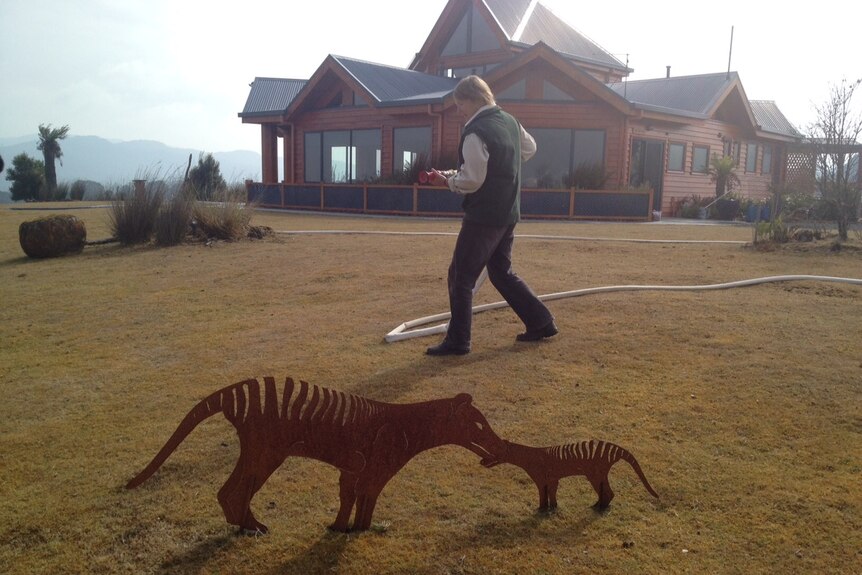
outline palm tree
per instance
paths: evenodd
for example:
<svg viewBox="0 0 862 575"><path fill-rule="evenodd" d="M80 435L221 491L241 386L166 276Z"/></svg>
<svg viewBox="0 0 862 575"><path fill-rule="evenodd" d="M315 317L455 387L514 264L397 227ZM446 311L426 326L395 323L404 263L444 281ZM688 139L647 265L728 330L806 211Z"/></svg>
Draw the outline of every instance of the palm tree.
<svg viewBox="0 0 862 575"><path fill-rule="evenodd" d="M735 172L736 162L734 158L730 156L722 156L724 157L713 156L710 161L709 173L713 182L715 183L715 194L717 198L733 192L733 190L740 186L741 182L739 178Z"/></svg>
<svg viewBox="0 0 862 575"><path fill-rule="evenodd" d="M46 183L48 189L49 195L53 196L57 186L57 180L55 164L55 159L62 159L62 150L59 143L59 140L65 139L69 131L69 126L65 125L59 128L52 128L51 124L45 125L39 124L39 142L37 149L43 151Z"/></svg>

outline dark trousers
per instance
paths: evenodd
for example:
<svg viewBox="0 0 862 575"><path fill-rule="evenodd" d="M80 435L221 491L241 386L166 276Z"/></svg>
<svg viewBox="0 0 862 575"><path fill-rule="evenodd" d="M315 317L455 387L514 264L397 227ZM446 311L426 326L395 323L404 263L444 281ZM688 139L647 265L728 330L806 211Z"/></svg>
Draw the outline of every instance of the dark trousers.
<svg viewBox="0 0 862 575"><path fill-rule="evenodd" d="M515 224L504 226L490 226L464 221L458 237L448 275L448 285L451 317L446 338L450 344L460 347L469 347L471 339L473 289L483 268L487 267L490 281L508 303L529 330L539 330L554 320L552 314L529 287L512 269L511 261Z"/></svg>

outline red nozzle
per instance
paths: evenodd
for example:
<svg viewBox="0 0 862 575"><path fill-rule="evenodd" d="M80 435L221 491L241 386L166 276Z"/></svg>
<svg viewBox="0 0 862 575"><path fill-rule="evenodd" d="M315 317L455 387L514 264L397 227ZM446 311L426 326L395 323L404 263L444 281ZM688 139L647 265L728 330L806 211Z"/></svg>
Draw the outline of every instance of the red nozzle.
<svg viewBox="0 0 862 575"><path fill-rule="evenodd" d="M418 180L420 184L426 184L430 181L433 176L433 172L429 171L420 171L418 175Z"/></svg>

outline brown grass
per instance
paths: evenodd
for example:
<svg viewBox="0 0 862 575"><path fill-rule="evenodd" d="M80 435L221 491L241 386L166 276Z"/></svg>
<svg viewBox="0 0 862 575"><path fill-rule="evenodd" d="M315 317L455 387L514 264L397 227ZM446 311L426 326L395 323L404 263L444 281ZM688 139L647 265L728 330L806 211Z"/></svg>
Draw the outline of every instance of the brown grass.
<svg viewBox="0 0 862 575"><path fill-rule="evenodd" d="M41 261L26 259L18 244L17 227L34 213L1 209L0 214L0 300L3 306L0 354L0 563L8 573L343 573L487 574L505 573L858 573L862 526L862 414L862 287L804 281L717 292L609 294L551 302L561 334L540 344L515 344L520 325L509 309L480 314L474 324L473 354L459 358L429 358L422 353L437 337L385 344L382 336L402 321L446 311L445 276L454 238L442 236L285 236L259 241L153 247L90 246L80 255ZM596 437L618 443L634 453L662 500L652 500L631 470L620 464L610 474L617 497L606 515L593 512L594 496L583 477L563 480L556 515L538 516L533 484L515 467L482 468L473 454L454 446L431 450L414 459L386 488L377 507L374 532L345 536L326 531L337 509L337 471L313 460L289 459L256 497L252 507L272 531L263 538L240 537L224 520L214 495L231 470L239 450L231 426L218 417L201 424L152 480L132 492L121 487L152 458L194 402L227 383L262 375L289 376L386 401L409 402L470 392L499 435L539 446ZM781 274L813 274L862 278L861 251L820 249L759 251L735 245L648 244L523 239L516 241L515 266L539 294L615 284L702 284ZM751 240L747 227L613 224L523 223L518 232L597 237ZM258 213L252 223L280 230L333 229L457 231L458 222ZM106 209L74 212L86 221L90 240L109 236ZM486 285L477 304L500 298Z"/></svg>

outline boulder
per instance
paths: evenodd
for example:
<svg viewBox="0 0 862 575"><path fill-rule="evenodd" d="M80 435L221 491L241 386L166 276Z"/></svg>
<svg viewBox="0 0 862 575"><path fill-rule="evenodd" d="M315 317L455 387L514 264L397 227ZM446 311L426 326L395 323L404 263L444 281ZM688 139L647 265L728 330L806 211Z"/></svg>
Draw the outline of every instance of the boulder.
<svg viewBox="0 0 862 575"><path fill-rule="evenodd" d="M27 222L22 222L19 227L19 241L24 252L31 258L49 258L82 251L86 243L86 230L84 222L75 216L67 215L54 215Z"/></svg>

